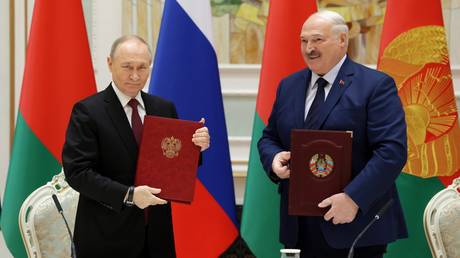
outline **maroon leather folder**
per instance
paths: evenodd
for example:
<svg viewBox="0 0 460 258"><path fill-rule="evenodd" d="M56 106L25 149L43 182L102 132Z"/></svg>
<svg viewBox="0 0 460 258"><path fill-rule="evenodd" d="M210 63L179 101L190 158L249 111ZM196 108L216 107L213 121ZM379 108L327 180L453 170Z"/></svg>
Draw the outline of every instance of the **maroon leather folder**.
<svg viewBox="0 0 460 258"><path fill-rule="evenodd" d="M352 133L348 131L335 131L295 129L291 133L291 154L290 167L291 171L289 183L289 206L288 211L290 215L313 216L323 216L330 207L324 208L319 208L318 205L322 200L334 194L342 192L344 188L350 180L351 176L351 163Z"/></svg>
<svg viewBox="0 0 460 258"><path fill-rule="evenodd" d="M146 185L156 188L161 188L161 192L157 196L163 199L187 203L191 203L194 195L195 183L199 158L200 148L192 142L192 136L195 131L204 125L197 122L153 116L145 116L144 120L142 140L140 145L135 182L135 186Z"/></svg>

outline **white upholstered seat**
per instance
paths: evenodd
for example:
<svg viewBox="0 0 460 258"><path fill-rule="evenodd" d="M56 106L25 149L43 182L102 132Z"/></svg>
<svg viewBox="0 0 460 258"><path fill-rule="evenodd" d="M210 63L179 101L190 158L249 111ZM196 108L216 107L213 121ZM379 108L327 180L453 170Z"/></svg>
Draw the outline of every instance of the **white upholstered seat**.
<svg viewBox="0 0 460 258"><path fill-rule="evenodd" d="M74 224L79 194L68 185L63 172L53 177L50 182L32 192L24 202L19 213L19 225L22 237L29 257L40 258L53 258L70 257L70 239L65 224L56 208L52 198L52 193L56 194L62 206L66 218L73 234Z"/></svg>
<svg viewBox="0 0 460 258"><path fill-rule="evenodd" d="M425 234L427 238L433 257L440 258L460 258L460 195L459 191L460 187L460 177L453 180L453 183L445 189L442 190L433 197L427 205L424 214L424 224Z"/></svg>

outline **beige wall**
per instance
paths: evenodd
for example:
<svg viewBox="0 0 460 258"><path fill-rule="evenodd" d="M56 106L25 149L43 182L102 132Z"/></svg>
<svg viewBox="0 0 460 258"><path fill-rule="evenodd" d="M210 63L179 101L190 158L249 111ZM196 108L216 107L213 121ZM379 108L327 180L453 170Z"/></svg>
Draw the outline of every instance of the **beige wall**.
<svg viewBox="0 0 460 258"><path fill-rule="evenodd" d="M0 136L0 194L3 198L3 192L5 181L5 175L8 167L9 151L9 147L10 143L9 138L9 98L10 76L9 61L10 57L9 48L9 1L1 1L0 6L0 54L2 62L0 64Z"/></svg>
<svg viewBox="0 0 460 258"><path fill-rule="evenodd" d="M10 141L9 140L9 107L10 103L9 98L10 77L9 60L10 56L9 49L10 40L9 31L9 7L9 0L0 1L0 56L2 61L0 64L0 190L1 200L3 200L3 193L8 166ZM12 258L12 257L5 245L2 234L0 234L0 257L5 258Z"/></svg>

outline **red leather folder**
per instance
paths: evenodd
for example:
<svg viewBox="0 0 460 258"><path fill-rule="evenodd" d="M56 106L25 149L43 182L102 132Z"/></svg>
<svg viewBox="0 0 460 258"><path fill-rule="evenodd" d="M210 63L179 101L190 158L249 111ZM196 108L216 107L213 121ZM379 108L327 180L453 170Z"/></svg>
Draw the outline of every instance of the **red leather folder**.
<svg viewBox="0 0 460 258"><path fill-rule="evenodd" d="M197 129L204 126L197 122L153 116L145 116L144 120L142 140L140 145L135 182L135 186L146 185L156 188L160 188L161 192L157 196L165 200L191 203L193 199L199 158L200 148L192 142L192 136Z"/></svg>
<svg viewBox="0 0 460 258"><path fill-rule="evenodd" d="M290 167L291 171L289 183L289 205L288 212L290 215L313 216L323 216L330 207L320 209L317 205L324 199L337 193L343 192L344 188L350 180L351 174L352 133L348 131L335 131L295 129L291 133L291 154Z"/></svg>

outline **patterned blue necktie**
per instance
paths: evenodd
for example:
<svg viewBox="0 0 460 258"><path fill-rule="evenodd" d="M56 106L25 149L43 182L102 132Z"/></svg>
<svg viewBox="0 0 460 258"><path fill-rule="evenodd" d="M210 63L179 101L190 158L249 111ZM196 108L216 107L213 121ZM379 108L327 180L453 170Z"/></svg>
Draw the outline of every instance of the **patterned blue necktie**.
<svg viewBox="0 0 460 258"><path fill-rule="evenodd" d="M320 77L319 77L316 82L317 86L317 89L315 97L309 110L306 118L304 122L304 128L307 129L311 128L317 120L320 115L320 111L321 107L325 100L325 92L324 88L328 83L324 78Z"/></svg>

